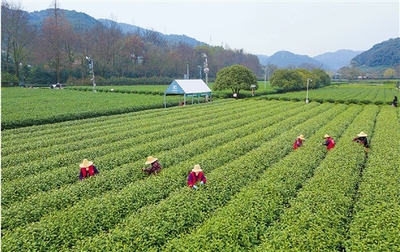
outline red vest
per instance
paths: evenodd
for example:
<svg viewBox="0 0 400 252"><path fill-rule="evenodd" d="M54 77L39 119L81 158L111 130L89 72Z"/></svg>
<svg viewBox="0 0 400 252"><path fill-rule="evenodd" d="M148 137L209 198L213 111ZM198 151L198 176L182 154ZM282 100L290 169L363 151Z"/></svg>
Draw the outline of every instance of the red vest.
<svg viewBox="0 0 400 252"><path fill-rule="evenodd" d="M81 172L84 178L86 178L86 177L95 175L95 172L93 164L91 167L90 165L88 170L85 169L87 168L81 168Z"/></svg>
<svg viewBox="0 0 400 252"><path fill-rule="evenodd" d="M333 139L332 138L328 138L327 141L329 141L327 146L327 150L329 150L333 148L334 146L335 148L335 143Z"/></svg>
<svg viewBox="0 0 400 252"><path fill-rule="evenodd" d="M299 138L294 142L293 147L295 149L296 149L301 146L302 146L302 142L301 138Z"/></svg>
<svg viewBox="0 0 400 252"><path fill-rule="evenodd" d="M190 172L188 176L188 178L187 182L188 186L192 187L192 186L197 183L195 182L202 181L204 183L206 183L206 178L203 173L204 172L199 172L197 177L195 172Z"/></svg>

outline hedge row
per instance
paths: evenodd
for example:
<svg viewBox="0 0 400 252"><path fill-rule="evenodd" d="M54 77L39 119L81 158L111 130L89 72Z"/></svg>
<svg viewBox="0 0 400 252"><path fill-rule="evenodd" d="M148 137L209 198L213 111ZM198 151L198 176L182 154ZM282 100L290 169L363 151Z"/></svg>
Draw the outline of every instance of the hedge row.
<svg viewBox="0 0 400 252"><path fill-rule="evenodd" d="M374 101L363 99L364 100L352 99L335 99L329 98L325 99L313 98L314 99L309 99L309 102L328 103L343 104L350 105L348 104L366 105L370 104L377 105L391 105L391 102L387 102L380 100ZM263 96L259 99L273 100L286 101L292 101L299 102L304 101L305 103L305 99L296 97L291 97L271 96Z"/></svg>

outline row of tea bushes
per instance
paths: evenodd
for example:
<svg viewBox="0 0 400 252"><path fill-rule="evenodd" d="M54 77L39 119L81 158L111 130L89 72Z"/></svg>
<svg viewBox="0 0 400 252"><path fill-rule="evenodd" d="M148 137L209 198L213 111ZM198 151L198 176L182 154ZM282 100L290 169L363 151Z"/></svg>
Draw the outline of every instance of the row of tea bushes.
<svg viewBox="0 0 400 252"><path fill-rule="evenodd" d="M41 159L66 152L70 152L94 146L98 146L107 143L120 141L129 138L133 138L153 132L158 132L164 129L172 129L187 123L187 116L176 109L176 113L162 113L162 110L158 110L152 114L141 116L139 120L133 113L132 116L116 117L111 120L105 120L106 124L101 121L87 123L82 125L77 122L75 126L67 125L61 127L53 128L49 131L37 131L39 135L32 133L22 134L23 130L19 130L18 138L11 139L7 139L8 132L4 133L4 141L7 146L3 146L2 151L3 151L2 164L6 167L26 162L30 162L34 159ZM194 126L199 123L203 123L202 128L209 117L200 109L196 111L191 112L192 116L200 119L196 122L193 122ZM209 111L217 117L222 116L226 113L218 106L214 106L215 109ZM154 118L164 123L153 125ZM242 108L236 108L244 112L246 108ZM214 120L208 120L210 124ZM90 130L96 126L96 130ZM22 151L25 155L20 155Z"/></svg>
<svg viewBox="0 0 400 252"><path fill-rule="evenodd" d="M332 103L355 104L391 105L394 96L398 96L398 92L393 85L367 86L369 85L341 85L339 86L330 86L313 90L309 90L309 94L308 97L310 102L316 102L321 103L325 102ZM261 98L270 100L293 101L305 101L306 97L306 91L301 91L299 92L290 92L282 94L274 94L263 96Z"/></svg>
<svg viewBox="0 0 400 252"><path fill-rule="evenodd" d="M52 124L72 120L77 120L102 116L116 115L126 113L159 108L164 108L164 96L150 96L139 94L112 94L100 92L78 92L66 89L59 90L39 89L5 88L2 92L2 111L1 130L32 126L35 125ZM167 107L178 106L179 98L175 96L166 97Z"/></svg>
<svg viewBox="0 0 400 252"><path fill-rule="evenodd" d="M400 245L400 160L399 145L400 133L399 122L397 118L395 108L389 107L384 107L378 115L372 142L372 150L367 161L363 178L359 188L359 199L354 207L355 215L350 225L348 237L347 251L400 251Z"/></svg>

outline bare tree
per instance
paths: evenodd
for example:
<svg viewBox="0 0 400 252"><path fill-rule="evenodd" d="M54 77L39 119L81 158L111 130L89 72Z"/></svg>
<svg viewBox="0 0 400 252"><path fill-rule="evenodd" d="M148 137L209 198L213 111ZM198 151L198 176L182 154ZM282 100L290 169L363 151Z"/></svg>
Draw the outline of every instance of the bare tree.
<svg viewBox="0 0 400 252"><path fill-rule="evenodd" d="M20 65L24 64L27 56L29 52L26 48L34 39L36 32L33 26L29 24L29 18L28 13L22 10L19 4L12 4L2 1L1 22L1 26L2 46L6 47L1 51L5 51L5 63L6 71L9 72L9 64L14 63L14 71L15 75L21 79L20 72Z"/></svg>
<svg viewBox="0 0 400 252"><path fill-rule="evenodd" d="M96 66L97 75L107 78L119 72L115 68L120 60L116 58L118 58L122 51L124 46L124 39L123 34L121 30L117 25L115 21L110 21L106 26L102 24L97 25L92 29L86 33L85 40L85 53L92 58L93 58Z"/></svg>
<svg viewBox="0 0 400 252"><path fill-rule="evenodd" d="M276 65L268 63L266 67L267 68L266 71L267 77L266 77L269 81L270 76L276 71L280 68Z"/></svg>
<svg viewBox="0 0 400 252"><path fill-rule="evenodd" d="M130 77L137 75L135 68L135 66L142 64L141 59L144 54L144 43L138 35L130 34L125 37L123 49L119 51L119 55L116 61L116 64L121 77L126 75L124 74L131 72Z"/></svg>
<svg viewBox="0 0 400 252"><path fill-rule="evenodd" d="M65 68L73 61L73 52L70 41L71 41L73 32L71 27L69 23L64 16L58 5L57 0L54 0L53 5L52 11L52 15L44 21L42 28L41 39L39 44L40 52L41 57L46 61L48 66L56 72L57 82L60 82L61 77L60 76L61 70Z"/></svg>

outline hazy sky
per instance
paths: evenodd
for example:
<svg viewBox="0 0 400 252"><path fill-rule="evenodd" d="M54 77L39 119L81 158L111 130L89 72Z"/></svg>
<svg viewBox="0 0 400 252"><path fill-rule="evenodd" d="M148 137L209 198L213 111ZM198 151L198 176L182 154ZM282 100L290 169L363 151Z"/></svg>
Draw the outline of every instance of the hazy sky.
<svg viewBox="0 0 400 252"><path fill-rule="evenodd" d="M61 9L72 10L85 13L97 19L104 18L161 32L165 34L183 34L214 46L220 46L233 49L242 49L248 53L272 56L275 52L283 50L302 55L307 55L313 57L326 52L334 52L341 49L347 49L359 51L366 51L376 44L392 38L400 37L400 15L399 0L381 1L274 1L188 1L151 1L120 0L115 1L93 0L57 0ZM7 2L20 3L22 9L29 12L47 9L52 6L53 0L7 0Z"/></svg>

